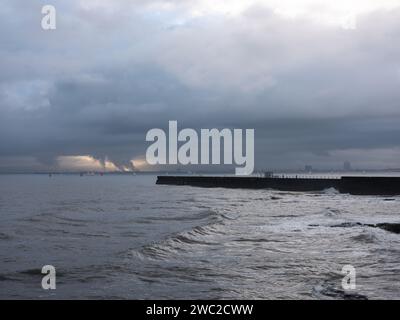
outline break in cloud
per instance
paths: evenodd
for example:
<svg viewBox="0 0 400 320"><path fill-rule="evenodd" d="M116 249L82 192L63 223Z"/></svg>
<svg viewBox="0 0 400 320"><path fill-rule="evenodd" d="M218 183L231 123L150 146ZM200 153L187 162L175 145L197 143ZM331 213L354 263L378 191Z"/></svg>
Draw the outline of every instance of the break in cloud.
<svg viewBox="0 0 400 320"><path fill-rule="evenodd" d="M245 1L177 0L103 0L39 1L3 0L0 6L0 171L64 169L83 167L131 169L132 159L142 159L146 149L145 136L147 130L156 127L166 128L169 120L177 120L181 126L199 128L223 127L256 128L256 166L260 168L301 168L308 163L321 168L340 167L344 160L351 160L355 168L400 167L400 0L354 0L350 1L286 0ZM57 31L41 30L41 6L51 4L57 8Z"/></svg>

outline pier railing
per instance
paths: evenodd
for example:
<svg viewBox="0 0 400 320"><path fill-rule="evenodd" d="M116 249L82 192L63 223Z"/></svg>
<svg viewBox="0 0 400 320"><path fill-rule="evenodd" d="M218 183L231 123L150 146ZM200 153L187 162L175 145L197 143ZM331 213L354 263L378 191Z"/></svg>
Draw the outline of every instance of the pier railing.
<svg viewBox="0 0 400 320"><path fill-rule="evenodd" d="M341 176L335 175L324 175L304 174L272 174L274 175L266 176L261 174L259 175L255 175L258 177L270 178L289 179L336 179L340 180L341 178Z"/></svg>

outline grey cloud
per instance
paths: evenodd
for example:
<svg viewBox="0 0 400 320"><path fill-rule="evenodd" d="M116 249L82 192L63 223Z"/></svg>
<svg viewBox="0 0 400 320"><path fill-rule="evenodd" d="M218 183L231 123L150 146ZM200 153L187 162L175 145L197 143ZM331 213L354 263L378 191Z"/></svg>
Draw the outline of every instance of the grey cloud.
<svg viewBox="0 0 400 320"><path fill-rule="evenodd" d="M273 14L268 8L254 7L238 16L190 17L177 24L187 5L176 5L176 10L151 14L149 2L137 1L125 7L119 2L111 9L96 7L85 8L79 1L55 2L58 13L58 29L49 33L40 29L40 9L44 1L11 1L3 1L0 17L0 144L0 168L10 168L10 159L26 159L14 162L16 167L33 168L51 166L56 156L86 154L123 163L145 152L146 144L144 138L147 130L156 127L166 128L169 120L178 120L180 126L198 128L223 127L256 128L256 166L261 167L298 167L307 161L321 166L344 162L345 155L361 165L366 163L365 155L371 150L370 166L385 167L394 165L391 151L399 147L400 89L400 10L376 12L361 17L355 30L323 26L304 20L288 20ZM382 160L376 155L382 148Z"/></svg>

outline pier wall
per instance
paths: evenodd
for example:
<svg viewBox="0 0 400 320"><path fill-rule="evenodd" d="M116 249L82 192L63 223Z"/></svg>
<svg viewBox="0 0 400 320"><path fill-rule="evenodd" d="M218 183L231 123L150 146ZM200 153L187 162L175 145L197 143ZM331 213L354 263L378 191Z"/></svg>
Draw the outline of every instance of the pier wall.
<svg viewBox="0 0 400 320"><path fill-rule="evenodd" d="M338 188L339 179L319 179L297 178L272 178L250 177L229 177L207 176L159 176L157 180L157 184L182 185L186 185L204 187L240 188L255 189L275 189L285 191L318 191L330 188Z"/></svg>
<svg viewBox="0 0 400 320"><path fill-rule="evenodd" d="M400 195L400 177L366 177L346 176L341 178L338 190L342 193L347 193L357 195Z"/></svg>
<svg viewBox="0 0 400 320"><path fill-rule="evenodd" d="M184 185L211 188L231 188L254 189L271 189L283 191L321 191L330 188L334 188L340 192L356 195L400 195L400 177L366 177L348 176L335 179L323 178L302 178L274 177L270 178L254 177L245 177L207 176L158 176L156 183L166 185Z"/></svg>

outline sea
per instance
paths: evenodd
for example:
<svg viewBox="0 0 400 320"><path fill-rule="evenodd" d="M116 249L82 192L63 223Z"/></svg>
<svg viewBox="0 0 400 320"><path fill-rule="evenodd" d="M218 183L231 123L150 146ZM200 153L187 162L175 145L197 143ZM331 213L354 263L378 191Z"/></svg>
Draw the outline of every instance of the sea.
<svg viewBox="0 0 400 320"><path fill-rule="evenodd" d="M252 190L155 185L156 175L86 175L0 174L0 299L400 299L400 234L376 226L383 223L398 225L400 221L400 197L368 196L356 196L339 193L333 189L316 192L285 192L270 190ZM42 268L47 265L54 266L56 288L44 290L42 286L43 277ZM344 286L349 265L352 269L353 288Z"/></svg>

